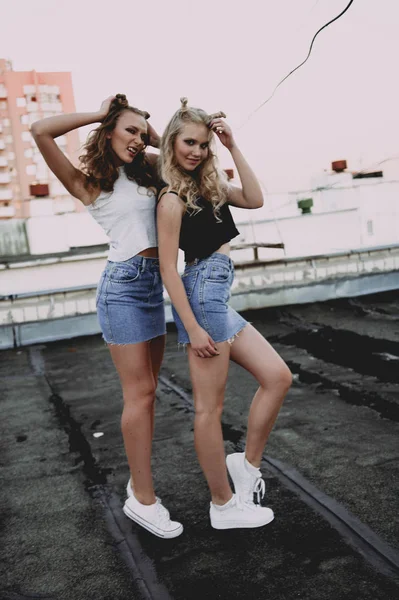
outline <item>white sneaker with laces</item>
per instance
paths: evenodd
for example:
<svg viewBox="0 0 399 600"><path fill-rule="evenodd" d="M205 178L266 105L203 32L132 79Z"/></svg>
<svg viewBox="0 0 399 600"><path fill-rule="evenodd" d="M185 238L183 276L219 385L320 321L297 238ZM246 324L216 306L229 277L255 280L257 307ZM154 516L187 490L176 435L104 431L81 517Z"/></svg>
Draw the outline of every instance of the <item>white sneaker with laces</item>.
<svg viewBox="0 0 399 600"><path fill-rule="evenodd" d="M159 499L153 504L149 505L144 505L137 500L133 494L125 502L123 509L124 514L129 518L143 527L155 535L162 538L173 538L179 536L183 531L183 526L180 522L171 521L169 511L164 507Z"/></svg>
<svg viewBox="0 0 399 600"><path fill-rule="evenodd" d="M253 503L253 495L256 493L258 504L265 494L265 483L262 477L260 470L252 466L250 471L245 464L245 453L234 453L226 457L227 468L234 485L235 492L244 503Z"/></svg>
<svg viewBox="0 0 399 600"><path fill-rule="evenodd" d="M210 519L212 527L218 530L236 528L254 528L264 526L271 522L274 518L273 512L270 508L262 507L253 503L244 503L235 493L230 501L221 507L210 502Z"/></svg>

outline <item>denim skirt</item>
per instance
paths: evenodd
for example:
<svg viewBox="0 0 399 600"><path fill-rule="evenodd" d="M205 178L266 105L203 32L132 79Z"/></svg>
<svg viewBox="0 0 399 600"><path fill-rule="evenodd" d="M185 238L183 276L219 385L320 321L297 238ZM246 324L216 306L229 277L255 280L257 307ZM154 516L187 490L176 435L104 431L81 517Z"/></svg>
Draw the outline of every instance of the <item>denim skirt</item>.
<svg viewBox="0 0 399 600"><path fill-rule="evenodd" d="M150 340L166 333L163 287L160 275L159 262L158 258L149 258L138 255L122 262L108 262L99 282L97 290L96 303L98 317L104 340L110 344L120 345L133 344Z"/></svg>
<svg viewBox="0 0 399 600"><path fill-rule="evenodd" d="M226 255L216 252L204 259L197 259L191 264L186 264L182 279L191 308L199 325L206 330L215 343L226 341L232 342L235 336L247 325L247 321L228 305L231 293L231 288L234 277L234 266L232 260ZM175 309L172 307L174 320L178 331L178 343L184 345L189 343L189 337Z"/></svg>

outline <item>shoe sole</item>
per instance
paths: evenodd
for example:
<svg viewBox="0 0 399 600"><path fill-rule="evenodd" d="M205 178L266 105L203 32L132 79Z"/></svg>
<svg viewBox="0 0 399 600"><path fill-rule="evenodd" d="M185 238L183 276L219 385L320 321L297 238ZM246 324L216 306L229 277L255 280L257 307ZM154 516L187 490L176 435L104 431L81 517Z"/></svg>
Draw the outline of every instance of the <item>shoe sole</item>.
<svg viewBox="0 0 399 600"><path fill-rule="evenodd" d="M170 531L163 532L162 530L156 529L147 521L134 512L125 505L123 507L123 511L125 515L139 525L158 537L165 539L169 539L177 537L183 532L183 526L181 525L174 530Z"/></svg>
<svg viewBox="0 0 399 600"><path fill-rule="evenodd" d="M248 523L240 524L235 521L228 521L221 523L217 524L211 523L212 528L219 530L229 529L236 528L255 528L262 527L270 523L274 520L274 513L268 519L263 522L259 523Z"/></svg>

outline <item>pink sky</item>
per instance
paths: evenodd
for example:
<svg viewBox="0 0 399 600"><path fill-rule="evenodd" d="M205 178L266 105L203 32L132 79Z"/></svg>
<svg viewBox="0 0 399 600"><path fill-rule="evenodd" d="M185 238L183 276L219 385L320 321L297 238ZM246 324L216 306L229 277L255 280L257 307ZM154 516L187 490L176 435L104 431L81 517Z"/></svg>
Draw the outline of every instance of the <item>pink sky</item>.
<svg viewBox="0 0 399 600"><path fill-rule="evenodd" d="M399 44L396 28L399 21L399 4L394 0L356 0L344 17L319 35L308 63L281 86L274 98L243 127L237 130L248 114L268 96L281 78L305 57L314 31L346 7L347 0L203 0L199 3L177 0L154 0L150 3L121 0L115 4L89 0L70 0L66 3L43 0L1 1L2 33L0 44L0 56L11 59L15 70L72 71L77 110L94 111L103 98L118 92L126 93L131 103L150 111L155 126L161 131L169 117L179 105L179 96L188 96L190 103L210 111L225 110L240 145L261 179L273 190L285 190L307 185L311 176L330 165L331 160L346 158L351 168L365 167L388 156L399 155L399 88L396 75ZM385 165L387 174L399 174L399 160ZM220 151L221 162L224 167L230 166L229 156Z"/></svg>

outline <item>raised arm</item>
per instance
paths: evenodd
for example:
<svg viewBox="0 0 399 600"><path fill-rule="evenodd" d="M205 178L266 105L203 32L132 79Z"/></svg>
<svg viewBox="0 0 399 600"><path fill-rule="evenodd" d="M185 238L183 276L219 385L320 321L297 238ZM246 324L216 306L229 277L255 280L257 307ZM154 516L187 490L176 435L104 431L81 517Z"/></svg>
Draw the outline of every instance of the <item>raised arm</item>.
<svg viewBox="0 0 399 600"><path fill-rule="evenodd" d="M48 166L69 192L72 195L80 200L86 205L91 204L98 195L100 191L99 189L88 189L86 185L86 175L74 166L56 144L55 139L79 127L102 121L108 112L113 96L103 102L99 111L91 113L83 113L65 114L47 118L33 123L31 131L36 143Z"/></svg>
<svg viewBox="0 0 399 600"><path fill-rule="evenodd" d="M221 142L230 152L238 172L242 188L229 185L229 190L228 203L237 207L248 209L260 208L263 204L263 194L257 178L236 144L230 127L222 118L218 118L211 121L210 127L218 137Z"/></svg>
<svg viewBox="0 0 399 600"><path fill-rule="evenodd" d="M161 139L159 135L149 121L147 121L148 133L149 142L148 145L153 147L159 149L160 145L160 141Z"/></svg>
<svg viewBox="0 0 399 600"><path fill-rule="evenodd" d="M177 263L181 223L184 211L184 204L175 194L165 193L158 204L157 215L158 241L159 248L160 266L162 279L172 302L189 336L192 349L197 356L204 358L209 358L219 353L218 352L212 339L202 327L197 322L189 303L184 286L177 270Z"/></svg>

